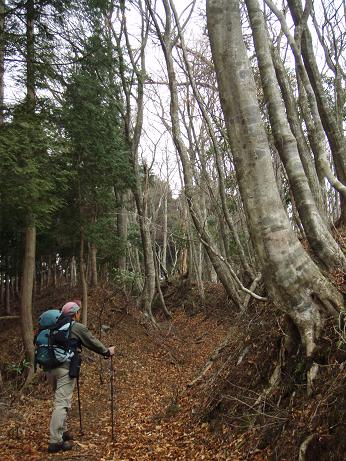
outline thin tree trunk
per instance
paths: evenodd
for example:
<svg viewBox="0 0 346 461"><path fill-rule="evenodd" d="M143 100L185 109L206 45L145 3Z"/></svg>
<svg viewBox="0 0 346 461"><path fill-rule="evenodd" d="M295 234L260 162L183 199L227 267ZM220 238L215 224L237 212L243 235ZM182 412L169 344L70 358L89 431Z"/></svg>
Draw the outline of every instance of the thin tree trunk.
<svg viewBox="0 0 346 461"><path fill-rule="evenodd" d="M136 108L137 110L134 123L132 123L131 101L133 93L124 72L125 66L122 51L122 45L119 37L111 23L111 19L109 16L107 24L117 43L117 49L120 66L120 77L125 97L125 112L124 116L125 128L125 134L131 154L131 158L134 174L134 184L132 190L136 205L139 221L140 230L143 248L144 262L144 285L141 297L141 307L153 323L155 323L152 311L152 306L155 290L155 272L151 238L146 207L147 201L142 192L140 172L139 173L138 153L139 143L143 125L144 88L145 66L145 49L149 30L146 12L142 10L142 3L137 4L141 10L141 46L139 56L135 58L131 47L126 24L125 3L120 2L121 18L121 23L126 43L127 50L135 76L136 84Z"/></svg>
<svg viewBox="0 0 346 461"><path fill-rule="evenodd" d="M151 233L151 220L148 214L149 186L149 173L146 166L144 166L144 186L142 202L139 208L143 211L140 217L140 226L142 239L144 260L145 276L143 291L141 297L141 303L144 311L155 324L152 312L152 304L155 293L155 286L156 282L155 277L155 266Z"/></svg>
<svg viewBox="0 0 346 461"><path fill-rule="evenodd" d="M91 243L90 248L90 256L91 262L90 260L91 266L91 286L95 288L98 284L98 280L97 261L97 249L95 245Z"/></svg>
<svg viewBox="0 0 346 461"><path fill-rule="evenodd" d="M4 272L1 271L0 274L0 305L4 305L5 293L5 285L4 278L5 276ZM2 260L2 257L1 258Z"/></svg>
<svg viewBox="0 0 346 461"><path fill-rule="evenodd" d="M315 128L314 122L309 108L309 104L304 86L302 81L300 77L298 69L296 67L296 72L298 91L298 102L301 115L306 127L308 140L315 159L315 162L316 171L322 191L324 191L323 187L325 174L320 162L316 161L316 159L323 157L323 153L320 152L322 148L319 141L319 137Z"/></svg>
<svg viewBox="0 0 346 461"><path fill-rule="evenodd" d="M70 285L71 287L75 287L77 284L77 268L76 259L74 255L73 255L70 262Z"/></svg>
<svg viewBox="0 0 346 461"><path fill-rule="evenodd" d="M28 113L34 115L36 98L35 91L35 72L34 55L35 57L34 42L35 39L34 34L34 19L35 17L34 0L27 0L26 7L26 74L26 104Z"/></svg>
<svg viewBox="0 0 346 461"><path fill-rule="evenodd" d="M38 262L39 267L38 271L36 273L36 279L39 278L38 283L37 284L39 293L41 293L43 289L44 283L44 273L43 264L43 260L42 256L39 260L39 264Z"/></svg>
<svg viewBox="0 0 346 461"><path fill-rule="evenodd" d="M181 247L179 257L179 271L181 276L183 277L187 276L189 271L188 254L188 219L187 212L188 214L187 208L184 203L183 207L181 219L182 224L181 225L181 229L183 240L181 243Z"/></svg>
<svg viewBox="0 0 346 461"><path fill-rule="evenodd" d="M336 318L343 304L341 295L330 282L326 280L301 245L291 227L276 187L269 145L258 104L255 83L242 35L239 6L239 0L208 0L207 5L207 14L208 30L221 100L234 160L240 191L248 222L249 230L267 288L275 302L290 315L299 330L307 355L311 355L321 334L327 314Z"/></svg>
<svg viewBox="0 0 346 461"><path fill-rule="evenodd" d="M177 14L172 0L169 0L178 29L179 36L185 65L187 70L187 74L195 97L199 108L200 108L203 118L206 124L207 130L212 142L215 153L215 161L218 178L218 187L222 208L226 222L231 232L237 249L239 253L240 260L244 270L253 278L255 277L252 269L245 255L245 253L237 231L227 205L226 189L221 159L222 157L220 150L209 115L203 104L203 98L200 94L194 79L190 64L186 54L184 39Z"/></svg>
<svg viewBox="0 0 346 461"><path fill-rule="evenodd" d="M18 298L20 291L19 282L20 278L17 272L16 275L16 294Z"/></svg>
<svg viewBox="0 0 346 461"><path fill-rule="evenodd" d="M36 235L36 228L34 224L29 224L26 229L25 238L25 246L23 263L23 267L21 287L20 316L21 327L26 359L30 364L28 375L26 381L27 384L31 381L33 374L34 355L33 334L32 304L33 288L35 269Z"/></svg>
<svg viewBox="0 0 346 461"><path fill-rule="evenodd" d="M12 276L10 280L11 296L14 301L15 298L15 276Z"/></svg>
<svg viewBox="0 0 346 461"><path fill-rule="evenodd" d="M284 101L288 119L292 132L297 142L298 151L302 162L303 167L309 183L310 188L317 206L321 215L325 215L325 210L323 196L320 183L309 147L306 141L305 137L299 118L296 101L293 95L293 89L290 84L285 68L277 50L273 47L271 48L273 61L278 82L280 86L282 96Z"/></svg>
<svg viewBox="0 0 346 461"><path fill-rule="evenodd" d="M320 71L319 71L313 47L312 38L309 30L306 26L302 32L301 43L301 51L308 76L315 94L318 108L324 130L328 139L332 154L338 179L346 186L346 141L343 132L340 130L339 125L333 111L331 110L326 93L324 89ZM301 23L303 11L302 7L301 0L289 0L287 2L295 24L297 27ZM346 198L341 194L341 222L346 225Z"/></svg>
<svg viewBox="0 0 346 461"><path fill-rule="evenodd" d="M138 249L137 247L131 247L130 245L128 254L129 256L129 261L130 267L135 274L134 287L136 290L136 292L142 292L143 290L143 281L141 277L140 277L142 273L141 268Z"/></svg>
<svg viewBox="0 0 346 461"><path fill-rule="evenodd" d="M58 284L58 280L57 267L56 261L54 261L53 272L53 282L54 288L57 288Z"/></svg>
<svg viewBox="0 0 346 461"><path fill-rule="evenodd" d="M125 204L127 200L128 192L116 193L117 197L118 204L119 204L117 212L117 235L121 243L121 253L117 261L117 268L123 271L127 270L126 269L126 249L128 230L128 215L127 210Z"/></svg>
<svg viewBox="0 0 346 461"><path fill-rule="evenodd" d="M168 76L170 93L170 110L172 125L172 134L174 143L182 163L184 180L184 190L192 220L198 233L204 244L209 257L216 272L228 295L233 301L236 306L240 306L240 299L234 283L224 263L218 258L211 238L203 224L198 212L198 208L195 203L194 196L194 187L192 179L193 177L191 165L187 149L183 141L180 127L179 116L179 106L176 77L173 60L172 52L174 44L172 37L172 28L170 12L170 8L168 0L163 0L166 16L166 21L164 35L161 32L155 16L149 4L148 0L146 0L147 5L154 22L157 33L161 43L166 63Z"/></svg>
<svg viewBox="0 0 346 461"><path fill-rule="evenodd" d="M80 237L80 259L79 263L80 269L80 274L82 290L82 323L87 326L88 316L88 286L86 272L86 268L84 250L85 245L84 238L84 232L81 226Z"/></svg>
<svg viewBox="0 0 346 461"><path fill-rule="evenodd" d="M167 273L167 248L168 226L168 200L167 193L168 185L167 185L164 198L163 217L163 229L162 254L161 263L164 271Z"/></svg>
<svg viewBox="0 0 346 461"><path fill-rule="evenodd" d="M325 139L323 126L317 103L316 98L300 53L300 38L297 44L291 34L285 16L271 0L265 0L266 3L279 20L283 31L286 36L295 60L297 72L297 79L300 78L306 92L309 108L311 111L315 146L314 153L319 154L315 159L317 171L322 173L323 177L326 177L330 184L343 196L343 200L346 200L346 185L336 177L334 175L329 164L325 147ZM298 29L302 30L303 24Z"/></svg>
<svg viewBox="0 0 346 461"><path fill-rule="evenodd" d="M10 277L7 273L6 275L5 288L5 309L7 314L11 314L11 304L10 285Z"/></svg>
<svg viewBox="0 0 346 461"><path fill-rule="evenodd" d="M30 364L27 375L25 385L31 382L33 375L34 355L33 332L32 306L35 277L36 228L31 211L28 211L27 218L27 223L25 231L25 243L21 289L20 312L22 334L26 358ZM28 0L26 4L26 110L29 118L35 116L35 70L34 59L35 55L34 42L35 42L34 29L35 7L34 0Z"/></svg>
<svg viewBox="0 0 346 461"><path fill-rule="evenodd" d="M0 0L0 128L3 124L4 120L4 75L5 69L4 64L5 52L4 54L5 40L5 0ZM8 274L6 270L5 274L1 272L0 276L1 276L0 284L1 286L1 292L0 303L3 304L5 298L6 300L6 312L8 312L9 308L7 301L6 290ZM4 283L3 279L4 275L6 278L6 282ZM1 261L3 261L3 256L1 256Z"/></svg>
<svg viewBox="0 0 346 461"><path fill-rule="evenodd" d="M46 286L47 288L51 286L52 282L52 258L50 254L48 257L47 278L47 282Z"/></svg>
<svg viewBox="0 0 346 461"><path fill-rule="evenodd" d="M164 298L161 288L160 280L159 275L159 262L157 257L155 254L155 262L154 260L155 266L155 277L156 287L161 306L166 317L168 318L172 318L172 315L167 308ZM153 251L154 253L154 248Z"/></svg>

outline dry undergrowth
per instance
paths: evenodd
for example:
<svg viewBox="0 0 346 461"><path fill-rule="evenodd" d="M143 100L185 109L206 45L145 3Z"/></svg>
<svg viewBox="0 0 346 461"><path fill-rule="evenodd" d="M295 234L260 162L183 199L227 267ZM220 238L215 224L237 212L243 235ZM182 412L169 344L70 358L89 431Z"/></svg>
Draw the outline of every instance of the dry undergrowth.
<svg viewBox="0 0 346 461"><path fill-rule="evenodd" d="M346 336L332 326L325 332L318 354L315 359L319 364L319 373L313 387L313 394L307 397L306 373L311 365L311 361L307 361L298 345L290 355L284 354L282 346L287 319L272 306L267 306L253 307L247 314L234 319L228 344L219 355L213 367L193 391L197 397L196 418L200 421L208 421L226 442L241 452L244 457L267 452L267 460L288 461L301 459L319 461L342 461L346 459L346 445L344 435L346 420L346 397L344 392L346 381Z"/></svg>

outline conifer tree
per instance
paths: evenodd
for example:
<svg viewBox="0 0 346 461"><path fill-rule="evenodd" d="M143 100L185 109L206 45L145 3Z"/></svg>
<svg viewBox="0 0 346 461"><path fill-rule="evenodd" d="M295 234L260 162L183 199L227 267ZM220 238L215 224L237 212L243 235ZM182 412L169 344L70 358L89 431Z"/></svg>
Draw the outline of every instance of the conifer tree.
<svg viewBox="0 0 346 461"><path fill-rule="evenodd" d="M123 128L118 108L121 103L115 82L116 77L112 53L97 26L97 19L93 18L96 32L86 40L84 51L88 58L78 65L68 80L62 111L62 121L69 144L71 168L75 173L72 189L75 199L76 210L75 221L79 223L80 247L80 270L83 288L83 322L87 323L87 291L85 275L83 268L85 243L88 242L95 251L99 245L104 246L102 226L110 227L112 218L115 224L114 206L116 193L128 186L131 175L123 137ZM112 242L108 238L108 243L112 246ZM116 233L115 226L112 234Z"/></svg>
<svg viewBox="0 0 346 461"><path fill-rule="evenodd" d="M45 99L38 96L38 90L49 73L49 68L43 59L50 55L48 30L41 21L44 8L49 8L49 4L38 4L32 0L26 2L10 2L8 6L10 12L6 18L11 26L7 51L7 57L15 57L20 64L16 69L18 86L24 94L8 112L10 116L4 120L1 129L0 155L2 160L0 168L2 211L8 216L14 214L19 228L13 229L13 234L21 232L23 236L20 312L23 340L27 359L32 365L34 356L33 341L32 299L35 271L36 241L37 229L42 229L49 223L50 215L61 204L61 199L56 192L64 188L66 177L60 163L55 162L62 152L53 144L54 133L47 117ZM27 381L29 383L33 370L31 365Z"/></svg>

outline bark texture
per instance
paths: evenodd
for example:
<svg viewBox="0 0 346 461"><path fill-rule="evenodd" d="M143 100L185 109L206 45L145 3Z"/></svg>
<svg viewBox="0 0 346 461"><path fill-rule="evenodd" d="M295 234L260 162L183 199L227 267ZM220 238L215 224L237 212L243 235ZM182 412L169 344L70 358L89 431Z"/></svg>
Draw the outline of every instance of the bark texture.
<svg viewBox="0 0 346 461"><path fill-rule="evenodd" d="M291 130L296 140L299 153L303 167L309 183L310 188L319 211L323 215L325 212L323 196L320 183L310 150L303 131L297 108L297 103L293 95L294 94L292 86L291 86L283 63L277 50L272 47L271 52L277 78L285 105L287 116Z"/></svg>
<svg viewBox="0 0 346 461"><path fill-rule="evenodd" d="M128 231L128 221L127 210L125 204L127 198L128 192L117 192L116 195L118 204L119 204L117 212L117 235L121 243L122 248L122 252L117 261L117 268L121 270L126 270L126 256L125 247L127 239Z"/></svg>
<svg viewBox="0 0 346 461"><path fill-rule="evenodd" d="M343 133L340 129L337 119L334 114L334 109L331 108L323 86L321 75L319 70L314 52L312 38L309 30L306 26L302 32L301 43L301 52L308 75L315 94L318 108L324 130L329 142L338 179L346 186L346 141ZM288 0L288 5L296 26L300 25L302 19L303 11L301 0ZM344 224L346 223L346 198L341 194L341 219Z"/></svg>
<svg viewBox="0 0 346 461"><path fill-rule="evenodd" d="M34 355L33 335L32 304L33 286L34 282L35 266L36 238L36 229L33 224L29 224L26 229L25 238L25 249L23 263L23 267L21 287L20 316L22 334L27 362L31 364L29 369L29 373L27 377L27 382L30 382L33 373Z"/></svg>
<svg viewBox="0 0 346 461"><path fill-rule="evenodd" d="M346 258L331 234L317 207L310 189L300 158L296 140L292 133L286 116L285 109L280 93L273 63L263 14L257 0L245 0L251 25L264 95L268 104L269 117L274 137L275 144L285 168L304 230L309 243L314 253L321 265L331 269L339 267L346 267Z"/></svg>
<svg viewBox="0 0 346 461"><path fill-rule="evenodd" d="M292 230L278 193L276 186L270 151L257 100L255 83L242 35L238 0L208 0L207 5L208 30L217 77L221 101L233 154L240 191L246 214L250 233L262 270L263 278L274 301L289 314L297 326L308 355L312 353L322 329L326 315L336 316L343 304L341 295L324 277L303 248Z"/></svg>
<svg viewBox="0 0 346 461"><path fill-rule="evenodd" d="M28 209L26 217L27 221L25 233L25 246L23 262L21 292L20 308L21 324L22 333L26 357L30 364L25 384L29 384L32 379L33 373L34 356L33 333L32 306L32 302L35 274L36 233L35 221L31 211ZM34 116L35 112L35 86L34 49L34 24L35 12L33 0L28 0L26 7L26 109L29 116Z"/></svg>
<svg viewBox="0 0 346 461"><path fill-rule="evenodd" d="M98 284L98 280L97 261L97 249L95 245L91 243L90 248L91 268L91 278L90 282L92 287L96 287Z"/></svg>

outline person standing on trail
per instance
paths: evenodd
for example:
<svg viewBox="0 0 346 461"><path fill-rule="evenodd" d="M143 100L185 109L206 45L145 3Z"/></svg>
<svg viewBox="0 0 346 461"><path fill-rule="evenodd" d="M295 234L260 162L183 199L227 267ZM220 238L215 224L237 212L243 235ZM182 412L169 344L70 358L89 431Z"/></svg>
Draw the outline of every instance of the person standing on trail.
<svg viewBox="0 0 346 461"><path fill-rule="evenodd" d="M73 435L67 429L67 416L68 412L71 407L71 403L76 377L70 377L76 375L76 368L71 374L71 369L77 363L78 372L80 364L79 353L82 346L103 356L108 358L114 355L114 345L108 348L101 342L93 336L86 326L79 322L81 315L80 301L77 300L66 303L61 310L61 317L71 317L71 327L69 341L75 353L70 362L65 362L56 368L46 372L47 377L52 385L55 392L54 403L54 407L50 422L50 442L48 448L48 453L55 453L72 449L72 445Z"/></svg>

